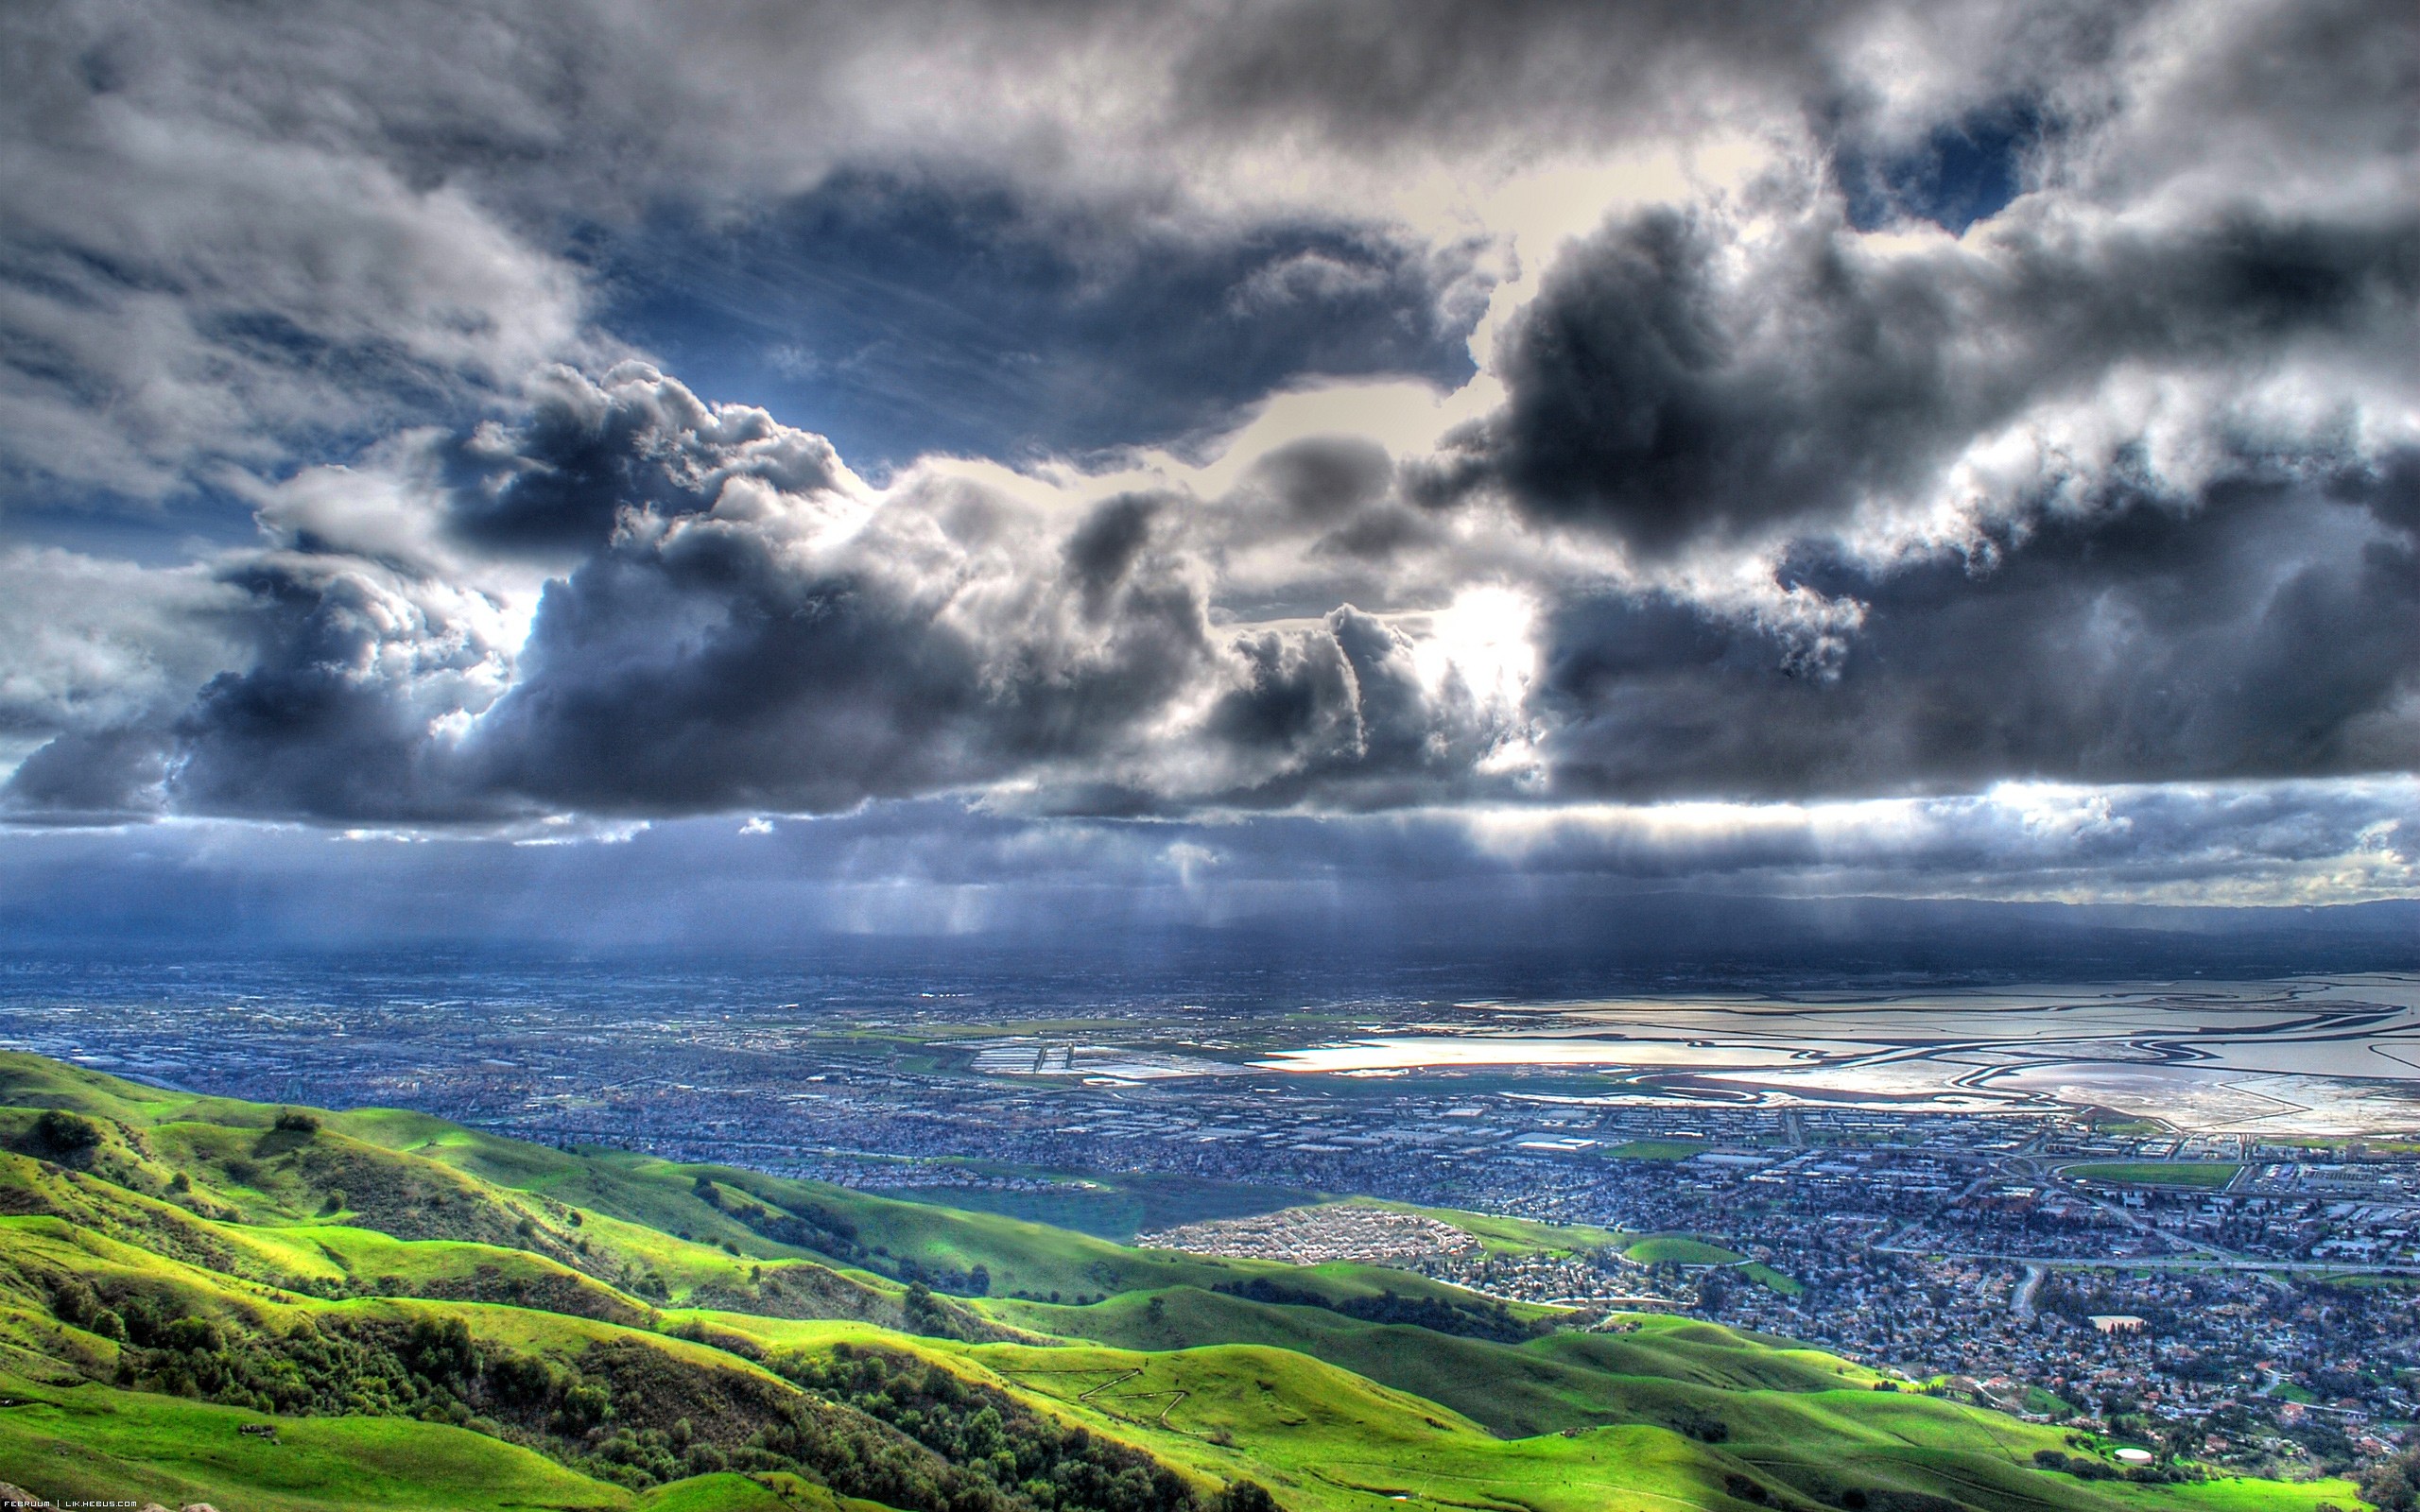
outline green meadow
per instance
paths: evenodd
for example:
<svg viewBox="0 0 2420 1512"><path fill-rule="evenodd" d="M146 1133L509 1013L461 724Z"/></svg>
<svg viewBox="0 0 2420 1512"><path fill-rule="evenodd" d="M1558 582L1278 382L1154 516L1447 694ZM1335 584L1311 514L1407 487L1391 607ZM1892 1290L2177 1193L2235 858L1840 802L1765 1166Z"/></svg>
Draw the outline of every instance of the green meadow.
<svg viewBox="0 0 2420 1512"><path fill-rule="evenodd" d="M1674 1263L1685 1265L1728 1265L1741 1263L1746 1257L1726 1248L1686 1236L1656 1236L1636 1241L1629 1245L1625 1252L1633 1261L1647 1264Z"/></svg>
<svg viewBox="0 0 2420 1512"><path fill-rule="evenodd" d="M1611 1158L1657 1161L1677 1161L1690 1159L1704 1152L1705 1146L1698 1141L1633 1140L1609 1147L1603 1153Z"/></svg>
<svg viewBox="0 0 2420 1512"><path fill-rule="evenodd" d="M2216 1190L2227 1186L2242 1170L2240 1163L2223 1162L2149 1161L2143 1162L2089 1163L2064 1167L2064 1174L2071 1177L2125 1185L2164 1186Z"/></svg>
<svg viewBox="0 0 2420 1512"><path fill-rule="evenodd" d="M1370 1265L1293 1266L1142 1249L1013 1213L975 1211L601 1149L545 1149L406 1112L284 1109L141 1087L28 1056L0 1055L0 1478L54 1500L209 1501L226 1509L571 1508L750 1512L1393 1512L1406 1506L1517 1512L1824 1510L2298 1512L2359 1505L2349 1486L2224 1480L2173 1466L2181 1483L2078 1479L2035 1469L2037 1451L2069 1448L2058 1429L1909 1391L1827 1352L1677 1316L1580 1317ZM1726 1266L1783 1291L1799 1283L1706 1242L1418 1209L1508 1256L1616 1247L1648 1263Z"/></svg>

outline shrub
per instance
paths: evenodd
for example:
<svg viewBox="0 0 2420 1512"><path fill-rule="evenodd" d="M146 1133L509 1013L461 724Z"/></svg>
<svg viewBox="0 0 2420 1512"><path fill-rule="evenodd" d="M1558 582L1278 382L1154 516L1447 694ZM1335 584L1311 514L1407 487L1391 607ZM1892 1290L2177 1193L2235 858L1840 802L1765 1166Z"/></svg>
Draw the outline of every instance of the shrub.
<svg viewBox="0 0 2420 1512"><path fill-rule="evenodd" d="M35 1139L43 1145L56 1152L70 1153L91 1149L100 1143L101 1132L97 1125L79 1115L59 1109L44 1110L36 1120L32 1131Z"/></svg>
<svg viewBox="0 0 2420 1512"><path fill-rule="evenodd" d="M1279 1512L1278 1505L1267 1488L1250 1480L1239 1480L1229 1483L1209 1503L1211 1512Z"/></svg>
<svg viewBox="0 0 2420 1512"><path fill-rule="evenodd" d="M100 1303L90 1286L80 1280L71 1278L59 1282L52 1295L51 1311L61 1321L79 1328L88 1325L100 1309Z"/></svg>
<svg viewBox="0 0 2420 1512"><path fill-rule="evenodd" d="M320 1128L320 1122L316 1115L303 1110L288 1108L281 1110L274 1122L274 1131L307 1136L316 1134Z"/></svg>
<svg viewBox="0 0 2420 1512"><path fill-rule="evenodd" d="M2400 1453L2375 1461L2361 1469L2358 1482L2363 1498L2384 1512L2411 1512L2420 1504L2420 1450L2408 1450Z"/></svg>
<svg viewBox="0 0 2420 1512"><path fill-rule="evenodd" d="M854 1480L846 1494L921 1507L947 1506L953 1512L1009 1512L1020 1503L1062 1512L1201 1512L1201 1503L1180 1478L1138 1451L1046 1418L1001 1392L964 1381L943 1368L895 1351L842 1344L825 1357L793 1356L775 1365L779 1373L811 1392L893 1428L939 1457L948 1469L928 1486L883 1497L881 1478L869 1474ZM1244 1502L1217 1501L1217 1512L1276 1512L1266 1492L1236 1491Z"/></svg>

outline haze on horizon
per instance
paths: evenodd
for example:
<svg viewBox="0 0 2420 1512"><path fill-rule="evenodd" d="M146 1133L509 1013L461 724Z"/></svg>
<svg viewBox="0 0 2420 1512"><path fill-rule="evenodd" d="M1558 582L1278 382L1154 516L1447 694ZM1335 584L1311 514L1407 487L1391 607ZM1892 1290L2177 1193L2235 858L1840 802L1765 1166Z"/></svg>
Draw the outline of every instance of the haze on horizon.
<svg viewBox="0 0 2420 1512"><path fill-rule="evenodd" d="M2267 915L2265 970L2410 954L2420 846L2420 12L2390 3L1388 5L1276 0L1206 7L405 2L257 9L48 0L0 14L0 929L26 939L680 943L1029 931L1077 944L1125 925L1513 939L1619 926L1640 947L1713 954L1769 918L1793 941L2027 927L2083 903L2072 936L2152 920L2134 907L2372 906L2341 916ZM2250 927L2180 912L2160 930Z"/></svg>

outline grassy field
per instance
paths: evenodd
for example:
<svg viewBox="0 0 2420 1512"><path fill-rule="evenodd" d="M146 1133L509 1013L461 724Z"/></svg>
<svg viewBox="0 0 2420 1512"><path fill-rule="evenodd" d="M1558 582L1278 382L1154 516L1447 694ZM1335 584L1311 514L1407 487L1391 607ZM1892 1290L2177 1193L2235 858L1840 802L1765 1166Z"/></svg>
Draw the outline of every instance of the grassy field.
<svg viewBox="0 0 2420 1512"><path fill-rule="evenodd" d="M1728 1265L1742 1262L1746 1257L1731 1250L1685 1236L1656 1236L1635 1241L1624 1251L1629 1259L1643 1264L1674 1263L1687 1265Z"/></svg>
<svg viewBox="0 0 2420 1512"><path fill-rule="evenodd" d="M1208 1496L1237 1478L1269 1486L1287 1512L1702 1510L1915 1505L1936 1512L2154 1509L2308 1512L2322 1500L2355 1506L2349 1488L2227 1481L2178 1488L2066 1479L2031 1468L2059 1432L1932 1397L1878 1390L1872 1371L1824 1352L1686 1318L1640 1314L1582 1331L1557 1310L1504 1306L1421 1277L1363 1265L1290 1266L1135 1249L1058 1227L613 1151L547 1149L382 1109L316 1116L139 1087L26 1056L0 1056L0 1474L54 1499L207 1501L233 1508L648 1508L662 1512L883 1512L833 1487L893 1485L907 1512L1120 1512L1071 1490L1028 1496L1018 1455L1076 1454L1160 1475L1163 1512L1208 1512ZM1650 1238L1413 1209L1466 1229L1495 1253L1524 1255L1617 1246L1649 1263L1737 1264L1742 1257L1684 1235ZM893 1362L888 1386L846 1395L835 1384L870 1358ZM65 1144L43 1109L73 1109L87 1125ZM1787 1289L1782 1273L1741 1264L1742 1277Z"/></svg>
<svg viewBox="0 0 2420 1512"><path fill-rule="evenodd" d="M1197 1349L1219 1343L1247 1343L1291 1350L1453 1409L1501 1435L1518 1437L1629 1421L1670 1425L1700 1421L1724 1391L1827 1389L1844 1383L1869 1385L1871 1373L1830 1357L1755 1344L1717 1326L1642 1316L1616 1334L1551 1333L1523 1344L1442 1335L1422 1328L1362 1321L1322 1309L1253 1302L1237 1297L1182 1289L1124 1297L1081 1309L1010 1304L990 1311L1038 1333L1147 1352Z"/></svg>
<svg viewBox="0 0 2420 1512"><path fill-rule="evenodd" d="M2366 1506L2352 1481L2333 1478L2290 1483L2222 1477L2187 1485L2154 1488L2096 1482L2093 1490L2118 1506L2131 1509L2191 1508L2201 1512L2308 1512L2315 1506L2332 1504L2348 1510Z"/></svg>
<svg viewBox="0 0 2420 1512"><path fill-rule="evenodd" d="M0 1375L0 1386L16 1404L0 1413L0 1468L50 1500L101 1502L132 1497L175 1505L204 1500L268 1512L350 1512L354 1509L500 1509L538 1506L623 1508L639 1504L629 1492L576 1473L528 1450L448 1425L379 1418L293 1418L92 1384L62 1389ZM276 1443L240 1433L246 1424L275 1426Z"/></svg>
<svg viewBox="0 0 2420 1512"><path fill-rule="evenodd" d="M2243 1169L2239 1163L2221 1162L2148 1161L2077 1164L2062 1168L2062 1174L2071 1178L2127 1185L2162 1186L2215 1190L2225 1187Z"/></svg>
<svg viewBox="0 0 2420 1512"><path fill-rule="evenodd" d="M2137 1118L2104 1118L2094 1124L2096 1133L2109 1136L2140 1138L2171 1135L2176 1131L2156 1120Z"/></svg>
<svg viewBox="0 0 2420 1512"><path fill-rule="evenodd" d="M1608 1147L1603 1153L1610 1158L1655 1161L1679 1161L1704 1153L1706 1146L1701 1142L1683 1141L1635 1140Z"/></svg>

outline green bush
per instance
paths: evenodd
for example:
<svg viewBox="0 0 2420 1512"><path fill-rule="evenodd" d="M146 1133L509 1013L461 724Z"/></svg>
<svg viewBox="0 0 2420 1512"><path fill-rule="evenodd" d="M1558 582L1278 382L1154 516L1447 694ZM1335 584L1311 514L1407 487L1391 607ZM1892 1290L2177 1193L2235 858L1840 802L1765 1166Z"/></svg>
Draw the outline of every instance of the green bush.
<svg viewBox="0 0 2420 1512"><path fill-rule="evenodd" d="M1029 1505L1060 1512L1200 1512L1201 1503L1181 1478L1139 1452L1046 1419L1003 1393L968 1383L949 1371L903 1353L841 1344L824 1357L792 1357L775 1367L798 1385L899 1430L951 1466L967 1488L987 1491L986 1505ZM1256 1486L1263 1502L1214 1503L1219 1512L1268 1512L1275 1504ZM848 1493L891 1502L868 1489Z"/></svg>
<svg viewBox="0 0 2420 1512"><path fill-rule="evenodd" d="M2420 1450L2408 1450L2394 1455L2375 1461L2361 1469L2358 1482L2363 1498L2383 1512L2412 1512L2420 1503Z"/></svg>
<svg viewBox="0 0 2420 1512"><path fill-rule="evenodd" d="M34 1122L32 1133L37 1143L54 1152L71 1154L95 1148L101 1141L101 1129L93 1121L77 1114L58 1109L43 1111Z"/></svg>

